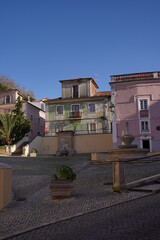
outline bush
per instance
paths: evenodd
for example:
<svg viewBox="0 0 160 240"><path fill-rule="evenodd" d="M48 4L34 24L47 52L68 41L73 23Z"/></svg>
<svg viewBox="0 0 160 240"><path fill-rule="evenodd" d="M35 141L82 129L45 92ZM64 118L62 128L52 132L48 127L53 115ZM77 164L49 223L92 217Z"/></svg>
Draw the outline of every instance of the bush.
<svg viewBox="0 0 160 240"><path fill-rule="evenodd" d="M55 177L58 181L58 179L63 181L68 180L76 180L76 175L73 171L72 168L66 165L62 165L62 166L56 168L56 170L57 176L55 173Z"/></svg>

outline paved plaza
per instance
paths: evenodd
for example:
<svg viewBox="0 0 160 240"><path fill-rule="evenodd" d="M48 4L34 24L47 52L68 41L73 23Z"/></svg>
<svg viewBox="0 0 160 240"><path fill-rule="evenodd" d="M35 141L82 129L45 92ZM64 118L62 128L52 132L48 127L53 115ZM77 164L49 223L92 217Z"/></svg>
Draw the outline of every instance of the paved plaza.
<svg viewBox="0 0 160 240"><path fill-rule="evenodd" d="M127 214L127 209L125 210L125 205L135 199L140 199L137 201L145 201L141 199L150 199L151 192L133 191L118 193L114 193L112 190L112 164L100 165L92 165L88 156L66 157L52 157L23 158L19 157L6 158L1 157L0 162L10 164L13 170L13 184L14 200L4 209L0 211L0 239L62 239L64 238L53 237L49 236L50 230L44 230L49 226L53 229L60 225L66 234L68 228L65 224L69 221L81 218L85 216L90 216L87 221L97 221L96 211L99 217L106 211L109 211L116 206L120 206L123 202L123 210L124 214ZM77 175L73 195L70 199L56 200L50 200L49 184L51 177L55 172L55 168L61 164L66 164L72 166ZM160 171L160 162L158 158L154 161L150 161L131 163L126 164L126 182L128 182L159 173ZM23 235L17 235L21 233L26 233ZM76 239L78 238L73 236L72 239ZM65 239L70 239L69 237Z"/></svg>

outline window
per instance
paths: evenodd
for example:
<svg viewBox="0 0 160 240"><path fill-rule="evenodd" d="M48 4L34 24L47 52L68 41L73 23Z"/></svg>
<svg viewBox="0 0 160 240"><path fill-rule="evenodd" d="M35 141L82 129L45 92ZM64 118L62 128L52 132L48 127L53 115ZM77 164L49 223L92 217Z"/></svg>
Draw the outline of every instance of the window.
<svg viewBox="0 0 160 240"><path fill-rule="evenodd" d="M149 126L148 121L141 121L141 132L149 132Z"/></svg>
<svg viewBox="0 0 160 240"><path fill-rule="evenodd" d="M78 85L74 85L73 88L73 98L78 98Z"/></svg>
<svg viewBox="0 0 160 240"><path fill-rule="evenodd" d="M6 104L9 104L10 102L10 96L8 94L6 97Z"/></svg>
<svg viewBox="0 0 160 240"><path fill-rule="evenodd" d="M79 105L72 105L72 112L79 112Z"/></svg>
<svg viewBox="0 0 160 240"><path fill-rule="evenodd" d="M33 115L31 113L31 121L33 121Z"/></svg>
<svg viewBox="0 0 160 240"><path fill-rule="evenodd" d="M146 99L142 99L144 100L140 100L140 110L147 110L148 108L148 100Z"/></svg>
<svg viewBox="0 0 160 240"><path fill-rule="evenodd" d="M72 105L72 109L70 113L70 118L81 118L82 116L81 117L81 112L79 110L79 105Z"/></svg>
<svg viewBox="0 0 160 240"><path fill-rule="evenodd" d="M95 103L90 103L89 106L89 112L92 112L90 113L95 112Z"/></svg>
<svg viewBox="0 0 160 240"><path fill-rule="evenodd" d="M91 133L95 133L96 131L96 123L90 123L89 126L89 130Z"/></svg>
<svg viewBox="0 0 160 240"><path fill-rule="evenodd" d="M38 123L40 126L40 118L38 118Z"/></svg>
<svg viewBox="0 0 160 240"><path fill-rule="evenodd" d="M63 114L63 106L57 106L57 113L58 115Z"/></svg>
<svg viewBox="0 0 160 240"><path fill-rule="evenodd" d="M139 108L140 112L139 110L140 114L140 118L148 118L149 116L148 103L148 99L142 99L140 100L139 101Z"/></svg>

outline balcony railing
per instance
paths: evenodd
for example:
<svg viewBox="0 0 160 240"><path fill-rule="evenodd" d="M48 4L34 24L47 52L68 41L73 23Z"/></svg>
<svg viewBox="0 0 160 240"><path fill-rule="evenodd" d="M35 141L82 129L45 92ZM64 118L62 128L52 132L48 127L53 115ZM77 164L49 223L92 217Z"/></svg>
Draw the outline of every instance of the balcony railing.
<svg viewBox="0 0 160 240"><path fill-rule="evenodd" d="M149 117L148 114L148 110L140 110L140 118L148 118Z"/></svg>
<svg viewBox="0 0 160 240"><path fill-rule="evenodd" d="M74 119L78 119L82 117L82 112L78 111L76 112L70 112L70 113L69 117Z"/></svg>

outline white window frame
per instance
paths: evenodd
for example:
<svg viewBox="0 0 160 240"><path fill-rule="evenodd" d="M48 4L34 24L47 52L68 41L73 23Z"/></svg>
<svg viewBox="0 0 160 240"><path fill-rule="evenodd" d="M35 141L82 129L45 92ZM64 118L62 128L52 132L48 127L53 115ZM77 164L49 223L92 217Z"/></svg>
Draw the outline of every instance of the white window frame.
<svg viewBox="0 0 160 240"><path fill-rule="evenodd" d="M139 110L148 110L149 107L148 103L148 99L144 99L146 98L143 99L139 99ZM146 107L145 105L145 101L147 105ZM141 105L141 103L142 103L142 104Z"/></svg>
<svg viewBox="0 0 160 240"><path fill-rule="evenodd" d="M140 133L150 133L150 121L145 119L141 119L143 120L140 120ZM148 131L146 128L146 124L145 126L146 121L148 124ZM144 130L142 130L142 124L144 121Z"/></svg>
<svg viewBox="0 0 160 240"><path fill-rule="evenodd" d="M71 112L74 112L72 110L72 106L76 106L75 105L79 106L79 113L80 111L80 104L71 104Z"/></svg>
<svg viewBox="0 0 160 240"><path fill-rule="evenodd" d="M152 140L151 136L145 136L147 137L141 136L140 139L140 147L142 150L143 146L143 140L149 140L150 146L150 152L152 152Z"/></svg>
<svg viewBox="0 0 160 240"><path fill-rule="evenodd" d="M148 117L144 118L146 119L149 119L150 117L150 98L148 97L144 97L146 96L138 98L138 114L139 120L140 118L143 122L143 120L140 116L140 111L147 110L148 110ZM147 100L147 109L143 109L145 108L141 109L141 101L144 101L142 100Z"/></svg>
<svg viewBox="0 0 160 240"><path fill-rule="evenodd" d="M10 104L11 102L11 96L8 94L5 98L5 104ZM7 102L7 97L9 97L9 102Z"/></svg>
<svg viewBox="0 0 160 240"><path fill-rule="evenodd" d="M64 113L64 106L62 105L57 105L56 108L56 115L63 115ZM57 109L58 107L62 107L62 113L58 113Z"/></svg>
<svg viewBox="0 0 160 240"><path fill-rule="evenodd" d="M141 97L139 98L138 99L138 108L139 112L142 110L148 110L149 111L150 102L148 97ZM141 108L141 101L145 101L146 99L147 103L147 109L144 108L144 104L143 103L143 108Z"/></svg>
<svg viewBox="0 0 160 240"><path fill-rule="evenodd" d="M88 124L88 129L89 133L96 133L97 131L97 123L93 122L89 123ZM92 131L91 128L91 124L95 124L95 131Z"/></svg>

